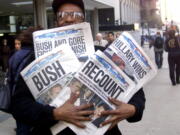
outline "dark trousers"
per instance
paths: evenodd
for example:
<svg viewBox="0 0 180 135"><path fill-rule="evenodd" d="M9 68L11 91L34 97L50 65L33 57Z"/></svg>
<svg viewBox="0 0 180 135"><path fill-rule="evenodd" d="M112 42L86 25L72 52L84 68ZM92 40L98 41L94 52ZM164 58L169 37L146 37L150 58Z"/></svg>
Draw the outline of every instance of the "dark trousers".
<svg viewBox="0 0 180 135"><path fill-rule="evenodd" d="M179 81L180 77L180 56L176 56L168 55L168 59L169 69L170 78L173 85L174 84L179 83L180 79Z"/></svg>
<svg viewBox="0 0 180 135"><path fill-rule="evenodd" d="M155 61L158 68L161 68L162 67L163 59L163 51L157 52L155 50Z"/></svg>

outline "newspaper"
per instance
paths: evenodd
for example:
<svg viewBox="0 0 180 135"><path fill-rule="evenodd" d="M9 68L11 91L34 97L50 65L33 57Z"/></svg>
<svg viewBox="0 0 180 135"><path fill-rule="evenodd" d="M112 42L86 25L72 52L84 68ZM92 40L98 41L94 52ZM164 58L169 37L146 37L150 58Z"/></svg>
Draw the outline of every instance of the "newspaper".
<svg viewBox="0 0 180 135"><path fill-rule="evenodd" d="M74 74L78 69L81 65L78 60L74 53L70 47L66 45L61 45L61 46L54 50L38 58L25 68L21 73L21 74L23 78L30 90L36 101L42 104L50 104L51 106L51 103L61 91L61 90L72 78ZM67 127L66 126L62 121L59 127L58 127L60 131Z"/></svg>
<svg viewBox="0 0 180 135"><path fill-rule="evenodd" d="M72 49L75 53L80 62L85 62L88 58L91 55L95 53L93 41L90 25L90 24L86 22L83 23L81 23L67 26L56 28L46 30L42 30L34 32L33 35L34 44L35 56L37 58L40 56L44 55L46 53L51 51L57 47L62 45L65 44L71 46Z"/></svg>
<svg viewBox="0 0 180 135"><path fill-rule="evenodd" d="M42 96L43 98L45 93L46 95L48 91L52 88L58 84L60 86L59 87L63 88L64 86L75 72L77 71L80 66L80 64L74 53L69 46L65 45L62 45L55 50L40 57L34 61L24 69L21 73L21 74L23 78L33 95L35 99L41 99Z"/></svg>
<svg viewBox="0 0 180 135"><path fill-rule="evenodd" d="M149 81L157 74L157 70L155 65L151 61L149 57L147 56L143 50L132 37L129 33L125 32L123 32L108 48L104 51L105 55L111 59L129 78L136 84L136 91L138 91L143 85ZM125 99L129 100L128 98Z"/></svg>
<svg viewBox="0 0 180 135"><path fill-rule="evenodd" d="M84 135L88 135L92 134L96 135L102 135L105 133L109 126L100 127L100 124L108 118L109 117L99 117L98 115L100 111L106 110L110 110L115 109L115 106L110 103L108 99L108 97L112 97L119 100L124 101L126 101L126 98L130 99L129 95L133 95L130 93L134 93L135 83L128 78L113 62L100 51L98 51L92 56L91 56L81 69L79 69L73 78L66 87L63 88L62 91L52 103L52 105L57 107L62 105L68 99L69 99L71 92L75 92L77 91L81 92L79 97L75 103L75 105L80 105L89 103L93 103L94 105L95 106L89 109L95 111L94 115L91 116L92 120L91 122L85 122L86 127L85 129L81 129L71 124L67 123L68 126L77 134ZM54 126L58 127L58 124ZM54 132L55 135L57 132L56 130L56 133ZM74 88L79 88L77 89Z"/></svg>

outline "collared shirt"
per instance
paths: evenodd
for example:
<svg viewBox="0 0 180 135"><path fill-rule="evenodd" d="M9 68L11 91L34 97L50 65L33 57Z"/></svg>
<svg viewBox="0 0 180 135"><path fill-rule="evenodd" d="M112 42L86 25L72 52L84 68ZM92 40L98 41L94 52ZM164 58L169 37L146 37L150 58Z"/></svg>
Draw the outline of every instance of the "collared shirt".
<svg viewBox="0 0 180 135"><path fill-rule="evenodd" d="M106 41L108 40L103 40L103 39L99 41L98 40L94 41L94 45L96 46L100 46L105 47L108 42Z"/></svg>

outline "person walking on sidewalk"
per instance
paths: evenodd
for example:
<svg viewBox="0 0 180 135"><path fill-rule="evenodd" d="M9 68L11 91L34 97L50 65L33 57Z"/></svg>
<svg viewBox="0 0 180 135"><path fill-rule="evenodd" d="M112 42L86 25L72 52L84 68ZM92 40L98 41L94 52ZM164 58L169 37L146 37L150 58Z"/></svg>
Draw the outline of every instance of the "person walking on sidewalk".
<svg viewBox="0 0 180 135"><path fill-rule="evenodd" d="M162 37L161 36L160 32L157 32L156 38L155 39L154 46L155 60L156 64L159 70L162 66L163 62L163 54L164 46L163 48L164 44L164 41Z"/></svg>
<svg viewBox="0 0 180 135"><path fill-rule="evenodd" d="M168 51L168 56L169 72L171 81L173 86L180 83L180 77L179 79L180 73L180 45L179 45L177 37L175 36L175 32L174 30L171 30L167 33L169 34L169 38L166 41L166 48L165 46L167 53Z"/></svg>
<svg viewBox="0 0 180 135"><path fill-rule="evenodd" d="M2 51L0 53L2 57L2 70L5 74L7 72L8 66L8 61L10 56L10 52L11 52L10 48L8 44L8 40L7 39L3 39L2 44L0 51Z"/></svg>

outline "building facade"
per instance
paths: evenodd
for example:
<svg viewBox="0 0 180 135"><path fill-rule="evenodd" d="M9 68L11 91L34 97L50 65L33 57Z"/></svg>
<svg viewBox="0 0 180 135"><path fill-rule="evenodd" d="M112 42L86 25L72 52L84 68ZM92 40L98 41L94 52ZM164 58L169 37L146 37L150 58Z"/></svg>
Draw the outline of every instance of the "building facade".
<svg viewBox="0 0 180 135"><path fill-rule="evenodd" d="M140 0L122 0L118 1L120 2L120 24L127 24L140 23L141 20L140 15Z"/></svg>
<svg viewBox="0 0 180 135"><path fill-rule="evenodd" d="M157 28L162 26L162 23L160 15L159 10L157 7L157 0L143 0L139 1L141 2L141 22L142 26L154 28Z"/></svg>
<svg viewBox="0 0 180 135"><path fill-rule="evenodd" d="M23 1L19 2L18 0L8 0L4 1L0 1L0 17L2 21L0 23L0 29L1 27L0 33L15 33L21 30L25 29L30 26L39 25L43 26L45 28L50 28L54 27L55 23L54 19L55 20L52 10L51 6L52 0L37 0ZM90 21L92 25L93 35L99 31L99 26L114 25L122 25L127 24L140 23L140 0L84 0L86 9L86 18L89 23Z"/></svg>

